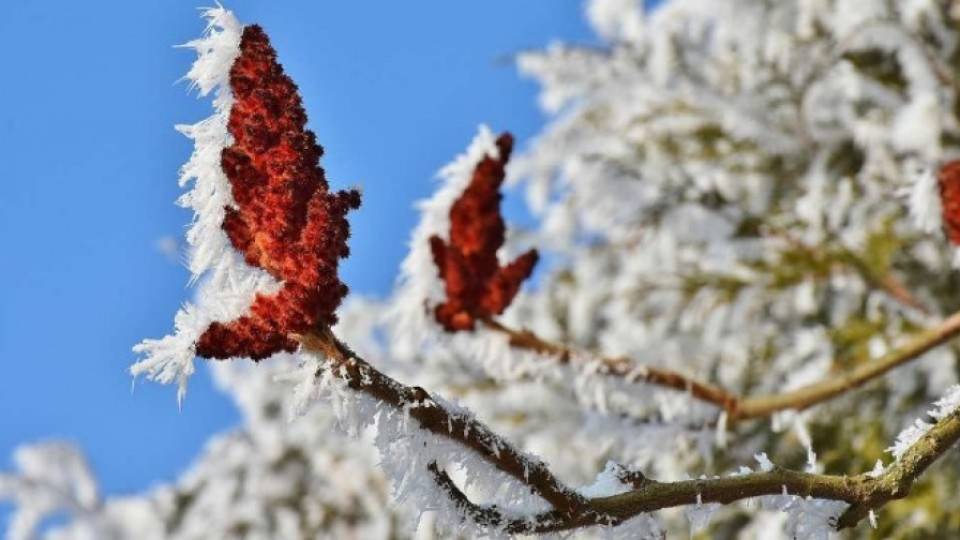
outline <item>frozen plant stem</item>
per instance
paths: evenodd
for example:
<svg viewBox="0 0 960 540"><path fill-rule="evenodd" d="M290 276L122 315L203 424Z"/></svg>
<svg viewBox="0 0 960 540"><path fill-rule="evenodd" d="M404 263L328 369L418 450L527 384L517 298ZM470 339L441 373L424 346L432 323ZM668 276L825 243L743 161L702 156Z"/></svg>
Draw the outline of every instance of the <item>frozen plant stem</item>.
<svg viewBox="0 0 960 540"><path fill-rule="evenodd" d="M861 365L849 371L789 392L764 396L750 397L739 400L731 415L732 419L747 419L764 417L778 411L790 409L802 410L831 399L865 384L943 344L960 334L960 313L956 313L936 326L921 333L902 346L876 360Z"/></svg>
<svg viewBox="0 0 960 540"><path fill-rule="evenodd" d="M331 372L343 378L351 389L363 392L391 406L409 411L410 416L418 422L421 428L438 435L450 438L471 449L498 469L517 479L549 503L561 514L571 519L582 517L586 509L584 498L557 479L544 463L525 456L506 440L472 417L447 410L420 387L406 386L380 372L355 354L328 330L304 335L290 336L300 342L305 350L323 355L331 364Z"/></svg>
<svg viewBox="0 0 960 540"><path fill-rule="evenodd" d="M671 370L639 365L624 357L601 357L601 374L620 377L624 379L687 392L694 398L717 406L725 411L730 422L768 417L775 412L786 410L803 410L834 398L859 387L943 344L960 334L960 311L934 327L921 333L902 346L876 360L861 365L849 371L789 392L751 397L733 394L717 386ZM516 330L490 318L483 321L487 328L505 334L512 346L552 356L562 363L572 363L577 358L571 347L547 341L527 330Z"/></svg>
<svg viewBox="0 0 960 540"><path fill-rule="evenodd" d="M472 450L492 465L523 483L553 506L551 510L534 515L517 517L494 506L484 506L473 503L435 462L426 471L438 486L479 525L497 529L513 534L554 532L595 525L615 525L640 514L672 507L709 503L727 504L757 496L785 494L846 502L851 504L835 523L837 529L853 527L874 510L893 500L906 497L917 478L960 439L960 409L943 417L878 477L864 474L852 476L804 473L776 467L772 470L732 476L660 483L633 472L630 481L635 489L613 496L586 498L562 483L543 462L527 457L481 422L461 413L449 411L422 388L406 386L384 374L359 357L327 329L304 335L290 335L308 352L321 355L327 359L331 373L343 379L351 389L365 393L390 406L407 410L423 429L455 441ZM928 340L925 346L916 343L903 349L915 355L945 340L960 328L959 313L947 320L940 328L924 335L940 336L940 341Z"/></svg>
<svg viewBox="0 0 960 540"><path fill-rule="evenodd" d="M640 382L677 390L688 392L694 397L727 410L735 408L736 396L713 384L695 379L675 371L656 367L639 365L626 358L620 357L604 357L600 359L599 374L622 377L632 382ZM506 335L511 346L551 356L563 364L583 364L571 347L547 341L528 330L515 330L491 318L485 318L482 323L488 328Z"/></svg>

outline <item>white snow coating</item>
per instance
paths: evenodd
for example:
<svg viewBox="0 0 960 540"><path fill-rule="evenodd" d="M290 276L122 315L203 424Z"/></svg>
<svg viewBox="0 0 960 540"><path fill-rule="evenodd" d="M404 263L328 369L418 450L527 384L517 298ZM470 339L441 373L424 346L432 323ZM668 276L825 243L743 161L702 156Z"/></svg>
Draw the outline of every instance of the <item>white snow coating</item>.
<svg viewBox="0 0 960 540"><path fill-rule="evenodd" d="M188 379L194 372L194 343L211 322L231 320L244 313L256 293L274 291L279 283L265 271L249 266L232 247L221 226L225 207L235 206L230 185L221 167L221 152L232 141L226 126L233 99L229 85L229 70L238 55L242 26L230 11L218 6L202 12L208 25L202 38L189 42L183 46L196 50L198 57L185 77L202 97L213 93L214 115L195 124L177 126L178 131L194 140L194 151L187 163L182 167L179 182L182 188L192 181L192 188L180 197L177 204L194 209L194 219L186 234L189 249L188 264L193 276L191 281L199 280L195 303L187 303L176 313L174 332L160 339L146 339L132 349L145 357L129 368L132 375L146 374L147 378L165 384L176 382L178 386L178 403L185 397Z"/></svg>
<svg viewBox="0 0 960 540"><path fill-rule="evenodd" d="M624 484L619 475L623 467L612 461L608 461L601 472L597 476L592 484L580 488L578 491L582 496L593 498L611 496L631 490L631 486Z"/></svg>
<svg viewBox="0 0 960 540"><path fill-rule="evenodd" d="M930 431L935 424L922 419L916 419L913 424L901 431L892 447L888 449L894 456L898 460L919 440ZM950 415L955 414L960 410L960 385L954 385L939 399L934 403L934 407L926 414L937 422Z"/></svg>
<svg viewBox="0 0 960 540"><path fill-rule="evenodd" d="M301 399L320 400L334 412L340 428L354 437L370 428L375 433L374 440L380 456L380 466L390 479L394 500L422 512L433 511L435 529L442 534L453 534L462 530L464 523L473 523L471 514L451 500L448 495L425 476L430 465L435 463L454 478L471 500L479 504L486 504L489 499L507 510L506 515L518 517L548 510L549 505L531 493L530 488L495 468L474 452L447 438L420 429L409 413L411 408L439 405L454 415L472 418L472 414L458 405L434 396L431 403L409 403L406 410L398 410L365 394L348 389L343 376L332 373L326 364L305 358L298 367L308 375L289 377L299 385L293 393L298 409L305 406ZM497 536L503 532L474 523L475 528Z"/></svg>
<svg viewBox="0 0 960 540"><path fill-rule="evenodd" d="M700 500L694 505L689 505L684 510L685 515L690 524L691 535L697 534L707 530L714 515L723 505L716 503L711 503L703 504Z"/></svg>
<svg viewBox="0 0 960 540"><path fill-rule="evenodd" d="M638 41L644 31L643 0L595 0L586 3L586 15L592 26L602 37L611 42L624 41Z"/></svg>
<svg viewBox="0 0 960 540"><path fill-rule="evenodd" d="M449 241L450 218L448 212L470 182L475 167L484 156L497 157L499 152L495 142L495 136L488 127L481 125L466 151L440 170L437 176L441 183L430 198L416 203L422 218L410 237L408 254L402 263L396 287L395 300L384 315L391 329L391 340L395 353L401 358L411 358L422 350L426 338L434 326L432 312L427 306L436 305L443 300L444 289L433 260L429 245L429 238L435 234Z"/></svg>
<svg viewBox="0 0 960 540"><path fill-rule="evenodd" d="M775 466L768 457L766 453L757 453L754 457L758 463L760 468L763 472L769 472L774 470Z"/></svg>
<svg viewBox="0 0 960 540"><path fill-rule="evenodd" d="M50 442L18 447L12 460L20 473L16 474L0 473L0 500L7 499L15 502L16 510L10 519L6 537L10 540L28 539L33 537L33 532L43 519L59 510L66 509L75 514L94 514L98 509L97 484L83 456L72 445L56 442Z"/></svg>

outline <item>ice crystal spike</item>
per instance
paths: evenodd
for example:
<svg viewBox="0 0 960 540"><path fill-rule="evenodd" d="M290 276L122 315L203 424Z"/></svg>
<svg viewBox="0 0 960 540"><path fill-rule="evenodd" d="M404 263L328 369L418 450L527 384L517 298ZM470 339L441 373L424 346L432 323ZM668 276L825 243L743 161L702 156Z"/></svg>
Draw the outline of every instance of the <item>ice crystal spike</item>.
<svg viewBox="0 0 960 540"><path fill-rule="evenodd" d="M236 207L226 207L222 226L233 247L241 253L248 264L265 270L283 284L275 294L257 294L247 313L232 321L211 323L195 344L197 355L208 358L249 357L257 361L280 351L294 351L297 343L287 336L336 323L335 311L348 291L337 274L339 259L347 257L349 228L346 213L360 206L360 193L354 190L331 193L318 159L323 153L313 133L305 128L307 118L294 82L285 74L263 29L255 24L244 28L240 43L240 53L230 70L229 83L235 99L226 125L235 142L223 150L220 163L230 183Z"/></svg>
<svg viewBox="0 0 960 540"><path fill-rule="evenodd" d="M435 308L435 319L448 331L472 330L477 319L501 313L509 306L521 284L532 272L538 258L537 250L530 250L505 266L501 266L497 258L497 252L504 242L505 226L500 213L501 194L499 190L505 175L505 167L512 151L513 137L505 132L496 141L498 156L484 156L474 170L471 182L450 209L450 238L448 242L435 235L429 239L434 262L445 285L447 300Z"/></svg>
<svg viewBox="0 0 960 540"><path fill-rule="evenodd" d="M955 246L960 246L960 159L945 164L941 167L937 176L942 206L943 229L948 239Z"/></svg>

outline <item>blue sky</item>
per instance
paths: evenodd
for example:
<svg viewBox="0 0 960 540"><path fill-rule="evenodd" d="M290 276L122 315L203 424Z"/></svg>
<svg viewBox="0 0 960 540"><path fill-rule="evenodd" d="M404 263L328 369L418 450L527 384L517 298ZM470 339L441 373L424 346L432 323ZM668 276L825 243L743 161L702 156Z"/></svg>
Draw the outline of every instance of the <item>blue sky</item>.
<svg viewBox="0 0 960 540"><path fill-rule="evenodd" d="M173 130L174 123L191 123L210 114L209 101L197 99L179 79L193 60L192 51L171 47L196 37L204 27L194 3L179 1L55 1L0 3L0 64L4 71L0 104L0 243L0 282L4 287L0 310L0 469L10 469L12 450L21 443L57 438L74 441L85 450L106 494L136 492L162 481L171 481L190 464L210 435L236 424L238 417L229 399L212 388L205 368L194 377L182 410L177 410L176 389L140 381L133 392L126 370L135 357L129 348L145 337L160 337L171 330L174 312L189 295L187 270L156 248L159 238L180 238L191 214L173 204L178 195L177 170L190 154L191 142ZM576 0L392 1L290 1L278 2L235 1L226 3L244 22L261 24L268 32L287 71L300 86L312 127L326 151L323 164L335 189L360 184L364 190L363 209L352 215L352 256L342 274L355 293L383 295L390 289L416 216L410 205L430 192L433 173L465 147L482 121L496 130L510 129L523 145L542 125L533 82L519 78L510 61L511 53L544 46L554 39L588 44L594 40L581 18L582 2Z"/></svg>

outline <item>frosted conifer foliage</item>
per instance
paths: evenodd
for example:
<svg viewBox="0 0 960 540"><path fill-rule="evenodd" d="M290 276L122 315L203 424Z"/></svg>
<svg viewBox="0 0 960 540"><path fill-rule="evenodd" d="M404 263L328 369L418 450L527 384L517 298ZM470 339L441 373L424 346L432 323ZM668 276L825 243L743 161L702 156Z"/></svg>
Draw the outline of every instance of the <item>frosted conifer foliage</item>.
<svg viewBox="0 0 960 540"><path fill-rule="evenodd" d="M647 364L677 367L748 395L782 393L875 358L903 343L907 329L927 326L957 310L951 249L941 234L940 203L935 171L943 161L957 156L957 21L946 2L671 2L642 15L634 2L590 1L590 13L611 46L605 50L560 46L520 56L520 69L542 83L541 104L556 117L514 170L532 210L542 217L538 246L550 245L565 256L539 291L517 306L517 320L540 335L560 338ZM917 414L957 379L955 353L943 349L903 368L871 393L849 396L788 420L809 425L816 448L845 448L826 468L870 468L871 461L860 458L865 440L846 440L843 433L861 433L868 419L883 423L881 440L890 441L902 426L896 419ZM726 451L707 450L702 459L733 465L729 458L759 449L728 439ZM754 439L768 452L771 444L788 451L791 434ZM620 18L604 14L626 3ZM839 430L823 436L825 423ZM655 460L671 462L674 453Z"/></svg>
<svg viewBox="0 0 960 540"><path fill-rule="evenodd" d="M463 155L441 170L436 194L419 205L422 214L393 295L381 301L354 297L333 314L345 290L309 286L336 284L336 256L306 264L262 222L240 182L223 172L224 150L242 167L244 151L258 164L257 143L230 126L231 106L250 97L227 74L242 53L254 59L245 74L274 60L258 34L244 50L245 29L223 8L206 12L212 28L192 45L200 56L188 75L203 94L215 92L215 116L184 130L196 140L196 152L182 172L192 189L180 200L198 213L189 233L191 267L199 282L197 299L178 314L174 335L141 344L135 372L184 387L202 334L216 327L216 379L244 410L244 426L213 439L192 469L176 483L136 496L101 500L85 465L52 476L37 473L58 458L41 446L24 448L28 460L0 476L0 497L17 502L17 534L29 537L47 515L65 509L70 518L51 532L55 537L219 537L244 532L263 538L528 535L560 533L580 537L659 538L702 532L716 538L955 537L957 457L948 451L960 435L955 337L960 331L960 281L953 265L960 228L958 17L948 1L790 1L674 0L648 12L629 0L590 0L584 11L604 46L555 45L519 56L520 71L538 81L550 122L540 135L511 155L512 139L482 126ZM282 296L292 289L327 291L320 317L275 321L267 296L295 308L310 304ZM522 192L538 225L525 231L502 217L499 203ZM321 175L308 191L315 209L332 203L343 218L353 195L329 191ZM267 347L232 349L238 327L266 332ZM281 212L301 235L317 217L286 201ZM273 78L269 94L289 99L284 80ZM332 242L345 242L346 225L335 220ZM236 349L262 361L255 368Z"/></svg>

